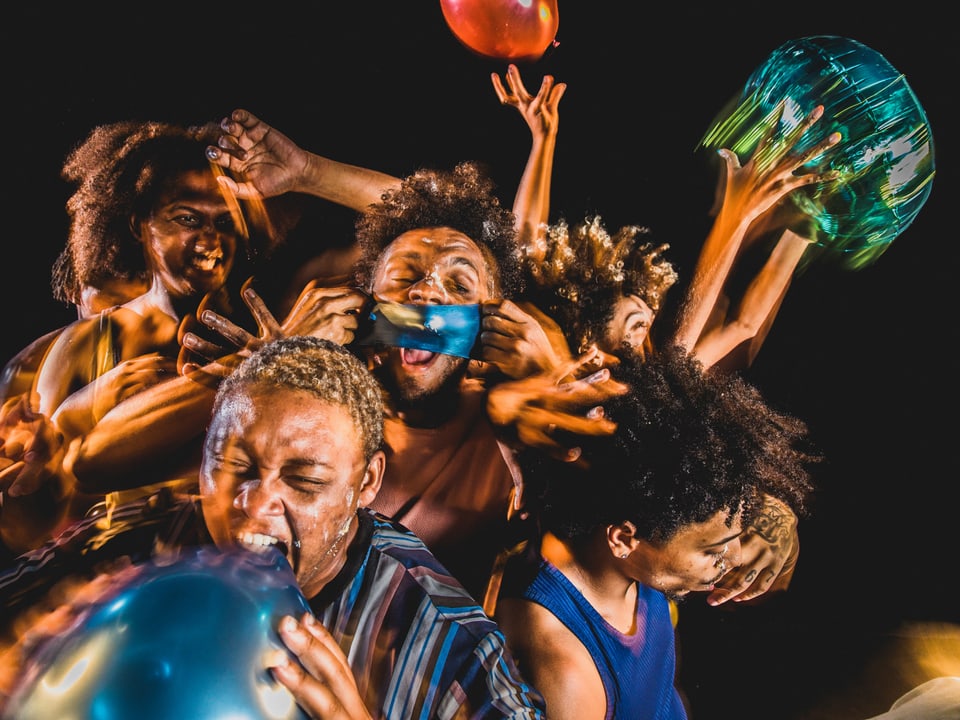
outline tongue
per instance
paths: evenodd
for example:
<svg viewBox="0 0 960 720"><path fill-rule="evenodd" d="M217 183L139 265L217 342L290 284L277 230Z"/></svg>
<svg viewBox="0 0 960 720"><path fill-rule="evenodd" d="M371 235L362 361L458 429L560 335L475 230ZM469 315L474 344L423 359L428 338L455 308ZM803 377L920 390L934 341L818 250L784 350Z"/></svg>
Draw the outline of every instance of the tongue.
<svg viewBox="0 0 960 720"><path fill-rule="evenodd" d="M404 363L414 365L425 364L431 361L435 355L435 353L424 350L404 348L402 351L402 359Z"/></svg>

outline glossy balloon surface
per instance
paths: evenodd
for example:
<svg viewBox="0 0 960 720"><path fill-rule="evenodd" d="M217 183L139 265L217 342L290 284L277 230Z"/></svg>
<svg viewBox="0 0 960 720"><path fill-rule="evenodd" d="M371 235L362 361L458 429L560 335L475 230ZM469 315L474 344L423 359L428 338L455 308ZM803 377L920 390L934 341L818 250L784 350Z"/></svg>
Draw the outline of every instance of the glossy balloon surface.
<svg viewBox="0 0 960 720"><path fill-rule="evenodd" d="M837 146L806 164L800 172L838 170L839 180L801 188L789 196L804 218L796 231L816 242L819 257L835 259L852 270L873 262L912 222L930 195L935 168L932 133L924 109L904 77L880 53L852 39L835 36L813 36L789 41L775 50L749 77L742 91L724 109L701 141L702 147L714 150L725 147L735 151L743 161L775 123L775 137L786 138L819 103L824 105L823 118L800 139L794 151L810 148L836 130L843 137ZM779 103L783 103L782 117L777 117Z"/></svg>
<svg viewBox="0 0 960 720"><path fill-rule="evenodd" d="M306 718L289 693L264 667L263 656L272 649L284 648L275 629L285 613L300 617L309 608L284 557L273 549L264 554L241 551L225 553L209 548L183 555L169 564L156 563L145 566L135 577L84 612L69 632L46 643L31 661L4 717L20 720L67 718L74 720L169 720L175 718L198 720L289 720Z"/></svg>
<svg viewBox="0 0 960 720"><path fill-rule="evenodd" d="M554 43L559 24L557 0L441 0L441 9L448 26L461 43L474 52L486 57L512 62L533 62L540 59L548 48Z"/></svg>

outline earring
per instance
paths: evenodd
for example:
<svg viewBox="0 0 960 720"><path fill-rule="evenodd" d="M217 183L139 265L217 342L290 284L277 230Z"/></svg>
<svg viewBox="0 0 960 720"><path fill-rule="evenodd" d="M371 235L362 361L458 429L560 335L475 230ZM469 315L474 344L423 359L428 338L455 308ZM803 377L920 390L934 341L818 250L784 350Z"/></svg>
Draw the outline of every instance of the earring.
<svg viewBox="0 0 960 720"><path fill-rule="evenodd" d="M619 557L622 559L626 559L628 557L628 553L624 552L625 553L621 553Z"/></svg>

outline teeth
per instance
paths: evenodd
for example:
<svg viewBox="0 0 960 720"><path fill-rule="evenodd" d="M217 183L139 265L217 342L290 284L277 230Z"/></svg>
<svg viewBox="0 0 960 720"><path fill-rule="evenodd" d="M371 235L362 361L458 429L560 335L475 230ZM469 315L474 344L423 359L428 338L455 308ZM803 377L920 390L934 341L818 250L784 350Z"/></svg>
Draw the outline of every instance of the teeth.
<svg viewBox="0 0 960 720"><path fill-rule="evenodd" d="M266 547L276 545L279 541L276 537L257 533L245 532L239 537L239 541L245 545L257 547Z"/></svg>
<svg viewBox="0 0 960 720"><path fill-rule="evenodd" d="M197 254L194 259L194 265L205 271L210 271L214 269L219 261L223 258L223 252L222 247L207 253Z"/></svg>

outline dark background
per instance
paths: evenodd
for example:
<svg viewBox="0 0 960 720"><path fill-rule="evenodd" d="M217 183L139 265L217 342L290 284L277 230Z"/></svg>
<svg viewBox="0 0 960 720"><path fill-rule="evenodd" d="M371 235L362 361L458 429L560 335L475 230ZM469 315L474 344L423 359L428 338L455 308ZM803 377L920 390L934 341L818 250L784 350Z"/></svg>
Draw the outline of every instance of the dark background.
<svg viewBox="0 0 960 720"><path fill-rule="evenodd" d="M904 74L928 113L936 150L937 173L931 195L915 221L872 266L854 273L817 265L795 280L771 334L748 376L778 405L807 419L828 460L816 479L820 488L813 516L801 524L801 559L790 593L757 606L710 610L694 599L681 608L681 676L697 720L730 717L802 717L818 696L856 681L884 638L909 621L960 621L955 588L960 548L957 525L955 272L957 265L956 93L958 32L945 14L915 2L894 10L870 3L772 5L768 3L669 4L560 0L558 45L520 70L531 92L547 72L566 83L554 173L551 219L599 211L610 229L629 222L645 225L664 243L684 283L709 226L714 176L695 146L715 115L771 51L789 39L821 34L848 36L876 49ZM504 202L510 205L529 149L529 131L515 110L499 106L488 77L507 63L478 57L463 47L447 26L437 0L266 4L255 13L235 3L131 4L109 13L40 4L7 9L3 32L5 208L5 280L0 291L8 325L0 352L4 361L33 338L74 318L74 310L51 300L49 270L66 237L65 203L70 190L58 177L63 157L95 124L123 119L167 119L190 123L220 118L236 107L246 107L303 145L329 157L401 176L422 165L447 167L471 158L488 165ZM319 205L289 248L292 258L300 244L343 243L353 217L338 207ZM864 700L870 714L882 711L902 689L894 681Z"/></svg>

